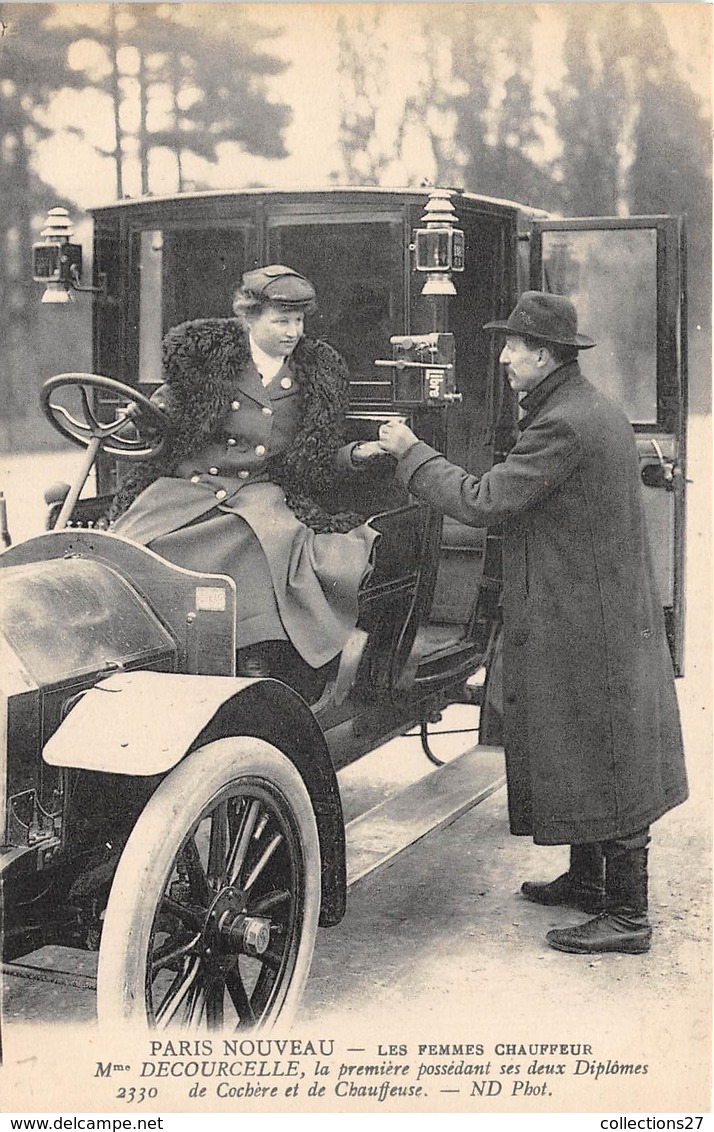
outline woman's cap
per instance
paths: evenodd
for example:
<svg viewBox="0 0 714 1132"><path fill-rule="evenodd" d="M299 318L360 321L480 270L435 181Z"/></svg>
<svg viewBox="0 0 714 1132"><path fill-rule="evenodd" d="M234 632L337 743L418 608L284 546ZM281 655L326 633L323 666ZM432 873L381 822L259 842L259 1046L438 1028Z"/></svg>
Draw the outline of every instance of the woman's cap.
<svg viewBox="0 0 714 1132"><path fill-rule="evenodd" d="M247 272L243 275L241 289L244 294L264 302L268 302L296 308L308 306L314 303L316 295L314 286L307 278L290 268L283 265L270 265Z"/></svg>

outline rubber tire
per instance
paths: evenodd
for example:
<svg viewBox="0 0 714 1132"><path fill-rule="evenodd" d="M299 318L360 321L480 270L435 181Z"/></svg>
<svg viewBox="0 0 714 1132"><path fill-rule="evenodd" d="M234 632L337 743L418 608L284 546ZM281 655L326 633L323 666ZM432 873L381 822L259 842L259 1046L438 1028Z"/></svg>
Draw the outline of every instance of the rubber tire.
<svg viewBox="0 0 714 1132"><path fill-rule="evenodd" d="M252 1029L269 1029L280 1019L281 1025L291 1018L299 1002L310 969L318 923L321 895L321 861L317 828L311 799L301 776L286 755L259 738L241 736L218 739L191 753L164 779L151 798L132 831L118 865L105 914L100 949L97 986L97 1008L100 1025L110 1027L129 1024L150 1026L145 993L147 962L156 910L185 837L224 788L245 778L261 780L279 795L290 813L302 850L302 922L296 954L288 984L281 986L269 1012Z"/></svg>

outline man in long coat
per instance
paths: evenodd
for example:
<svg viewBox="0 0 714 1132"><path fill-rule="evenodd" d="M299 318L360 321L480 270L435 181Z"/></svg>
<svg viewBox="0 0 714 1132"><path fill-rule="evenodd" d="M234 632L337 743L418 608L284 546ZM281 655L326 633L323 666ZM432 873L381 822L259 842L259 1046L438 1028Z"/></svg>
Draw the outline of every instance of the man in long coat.
<svg viewBox="0 0 714 1132"><path fill-rule="evenodd" d="M688 797L679 718L661 603L656 591L643 509L635 436L623 410L582 377L577 352L596 344L577 332L576 308L564 297L526 291L508 320L486 326L506 333L501 359L513 389L521 395L520 438L507 457L479 479L455 466L396 421L381 427L380 442L398 460L397 475L415 496L473 527L503 524L504 728L511 832L531 836L537 844L570 844L570 869L551 883L525 882L522 895L537 903L570 905L599 915L578 926L547 933L550 946L571 952L646 952L652 939L647 914L647 849L650 823Z"/></svg>

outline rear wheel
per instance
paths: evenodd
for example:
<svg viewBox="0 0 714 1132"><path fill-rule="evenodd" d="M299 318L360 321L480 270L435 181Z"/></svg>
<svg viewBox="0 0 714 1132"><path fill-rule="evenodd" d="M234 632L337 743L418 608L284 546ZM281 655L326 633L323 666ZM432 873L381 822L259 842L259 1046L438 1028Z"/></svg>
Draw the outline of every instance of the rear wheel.
<svg viewBox="0 0 714 1132"><path fill-rule="evenodd" d="M98 1008L100 1023L141 1022L155 1028L238 1029L268 1027L296 1007L309 972L320 908L320 854L317 830L310 796L297 770L281 752L264 741L249 737L232 737L215 741L189 755L158 787L133 830L119 864L105 914L98 972Z"/></svg>

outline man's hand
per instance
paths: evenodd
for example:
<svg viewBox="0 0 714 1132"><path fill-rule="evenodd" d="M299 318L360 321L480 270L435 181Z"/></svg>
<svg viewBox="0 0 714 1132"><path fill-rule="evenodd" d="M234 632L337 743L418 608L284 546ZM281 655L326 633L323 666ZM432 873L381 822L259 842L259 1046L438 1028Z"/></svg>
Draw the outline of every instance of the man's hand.
<svg viewBox="0 0 714 1132"><path fill-rule="evenodd" d="M381 444L377 441L361 441L353 447L351 454L351 459L354 464L359 464L370 461L376 457L384 457L385 451Z"/></svg>
<svg viewBox="0 0 714 1132"><path fill-rule="evenodd" d="M402 456L418 442L418 438L408 426L395 420L386 422L379 427L379 444L383 451L398 458Z"/></svg>

